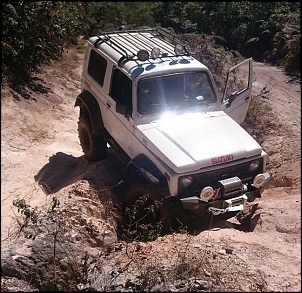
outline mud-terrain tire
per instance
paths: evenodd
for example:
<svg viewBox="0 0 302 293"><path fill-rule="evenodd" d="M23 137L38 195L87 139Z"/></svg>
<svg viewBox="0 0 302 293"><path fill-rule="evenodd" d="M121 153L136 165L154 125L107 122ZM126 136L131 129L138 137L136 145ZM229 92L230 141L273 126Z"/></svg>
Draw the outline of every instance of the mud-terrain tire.
<svg viewBox="0 0 302 293"><path fill-rule="evenodd" d="M183 230L187 230L188 228L189 221L184 210L183 210L181 202L177 197L170 197L166 199L162 202L161 209L161 216L164 220L163 224L165 233L177 232L178 231Z"/></svg>
<svg viewBox="0 0 302 293"><path fill-rule="evenodd" d="M125 193L125 218L124 223L128 228L128 236L132 235L127 239L144 241L145 240L154 240L159 236L163 236L172 232L178 231L183 226L183 213L180 201L175 198L170 198L167 200L163 201L158 192L152 189L146 184L142 182L137 182L128 188L128 189ZM145 235L139 227L141 225L146 228Z"/></svg>
<svg viewBox="0 0 302 293"><path fill-rule="evenodd" d="M161 203L155 199L156 195L154 191L146 184L142 183L135 183L127 189L125 193L125 210L123 224L123 231L124 239L130 241L138 240L139 241L151 241L162 235L163 231L161 215Z"/></svg>
<svg viewBox="0 0 302 293"><path fill-rule="evenodd" d="M97 161L103 159L107 157L107 142L105 141L103 136L98 136L94 134L93 133L91 124L89 120L89 119L82 117L81 116L78 122L78 133L81 146L85 156L88 161Z"/></svg>

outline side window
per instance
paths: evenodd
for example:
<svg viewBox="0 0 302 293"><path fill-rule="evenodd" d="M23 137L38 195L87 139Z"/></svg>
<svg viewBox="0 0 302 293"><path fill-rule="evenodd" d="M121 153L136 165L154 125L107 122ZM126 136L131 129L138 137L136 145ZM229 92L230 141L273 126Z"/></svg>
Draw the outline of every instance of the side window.
<svg viewBox="0 0 302 293"><path fill-rule="evenodd" d="M127 107L127 111L131 117L132 111L132 82L130 78L129 78L123 73L118 69L114 67L113 70L111 84L109 95L118 103Z"/></svg>
<svg viewBox="0 0 302 293"><path fill-rule="evenodd" d="M88 69L88 73L102 86L103 86L106 68L107 66L107 61L95 51L93 50L91 50L89 60Z"/></svg>

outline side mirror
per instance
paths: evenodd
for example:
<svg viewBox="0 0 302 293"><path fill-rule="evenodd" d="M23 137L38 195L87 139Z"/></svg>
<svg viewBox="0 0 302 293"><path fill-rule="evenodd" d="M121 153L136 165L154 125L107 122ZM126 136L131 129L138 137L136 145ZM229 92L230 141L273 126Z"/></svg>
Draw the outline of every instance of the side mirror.
<svg viewBox="0 0 302 293"><path fill-rule="evenodd" d="M127 107L124 105L117 103L116 106L116 112L123 115L127 118L129 118L129 115Z"/></svg>

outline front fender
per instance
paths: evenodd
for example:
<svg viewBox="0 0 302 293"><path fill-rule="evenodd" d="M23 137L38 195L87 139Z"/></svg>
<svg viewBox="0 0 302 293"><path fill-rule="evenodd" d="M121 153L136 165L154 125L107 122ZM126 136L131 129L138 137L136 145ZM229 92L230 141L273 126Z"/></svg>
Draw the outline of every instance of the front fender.
<svg viewBox="0 0 302 293"><path fill-rule="evenodd" d="M161 172L149 158L145 154L140 154L130 161L127 165L124 171L124 180L128 185L132 184L137 181L142 181L144 180L150 183L153 188L159 188L168 187L167 180Z"/></svg>

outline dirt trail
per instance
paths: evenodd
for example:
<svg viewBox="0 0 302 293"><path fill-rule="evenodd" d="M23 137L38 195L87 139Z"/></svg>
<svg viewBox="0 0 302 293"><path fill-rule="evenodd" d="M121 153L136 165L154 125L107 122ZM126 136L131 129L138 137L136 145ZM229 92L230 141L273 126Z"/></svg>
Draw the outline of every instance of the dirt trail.
<svg viewBox="0 0 302 293"><path fill-rule="evenodd" d="M265 90L269 91L268 95L269 97L268 103L273 107L274 111L279 117L282 122L288 124L289 127L293 127L298 134L302 133L301 132L301 88L300 81L284 74L283 70L275 67L270 66L266 66L264 63L254 62L254 68L255 80L253 84L254 92L261 90L265 87Z"/></svg>
<svg viewBox="0 0 302 293"><path fill-rule="evenodd" d="M16 223L16 209L11 206L14 198L23 198L33 206L48 205L51 199L48 193L64 192L64 188L72 185L81 179L94 177L104 185L114 185L119 179L117 173L112 170L119 168L119 163L111 153L106 163L89 163L83 157L77 134L77 124L78 114L73 102L80 89L80 74L83 55L76 55L71 52L64 57L63 62L57 62L43 68L34 81L33 88L19 92L6 88L2 88L1 97L1 232L2 245L18 232L20 225ZM258 201L259 207L255 214L257 221L254 231L248 233L234 229L233 225L210 227L210 231L202 231L193 238L196 243L202 243L206 240L229 245L238 257L249 264L248 270L260 270L265 273L269 290L282 292L296 292L301 290L301 170L301 84L293 81L281 69L254 62L254 94L259 94L264 88L269 90L267 102L272 106L272 111L280 119L282 127L269 131L264 139L263 146L270 156L272 163L273 184ZM161 249L168 251L170 246L165 246Z"/></svg>
<svg viewBox="0 0 302 293"><path fill-rule="evenodd" d="M18 92L8 88L2 89L1 98L2 102L1 117L1 239L6 239L13 230L11 223L15 222L14 213L11 207L14 198L23 198L30 203L33 207L48 203L49 199L38 185L35 178L44 166L48 164L51 158L62 152L66 162L72 158L80 160L82 153L77 136L77 110L74 106L75 97L79 93L80 81L81 60L70 62L67 55L62 63L55 63L42 69L42 73L38 75L34 82L38 92L28 89ZM65 182L65 187L77 179L72 175L69 181ZM67 176L65 174L60 179L63 183ZM61 164L56 166L64 165L64 158L61 158Z"/></svg>

